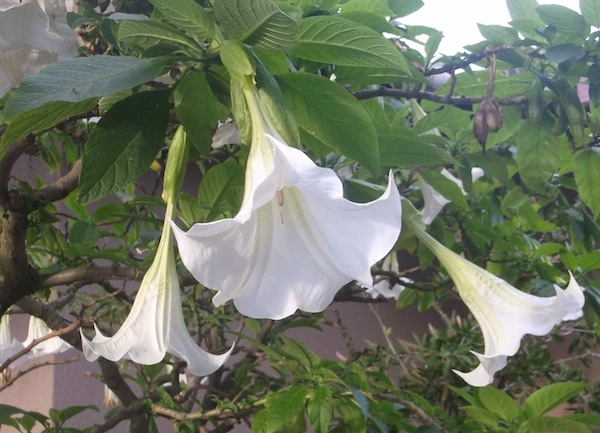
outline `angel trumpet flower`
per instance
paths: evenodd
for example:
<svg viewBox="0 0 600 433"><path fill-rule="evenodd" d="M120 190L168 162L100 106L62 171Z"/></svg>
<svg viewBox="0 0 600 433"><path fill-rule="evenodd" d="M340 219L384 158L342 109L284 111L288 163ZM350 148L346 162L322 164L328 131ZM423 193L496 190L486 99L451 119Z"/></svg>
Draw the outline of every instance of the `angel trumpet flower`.
<svg viewBox="0 0 600 433"><path fill-rule="evenodd" d="M144 276L130 313L121 327L113 337L106 337L96 327L96 335L91 342L82 334L82 345L84 354L88 361L94 361L100 356L115 362L126 356L135 362L148 365L159 363L167 352L186 361L189 373L201 376L209 375L223 365L229 356L233 347L226 353L219 355L210 354L199 347L189 334L185 324L181 303L179 282L173 248L172 231L170 222L174 214L174 203L178 188L171 185L177 183L170 180L171 163L177 156L177 143L184 147L185 135L180 127L173 140L165 173L165 183L163 196L167 202L165 221L156 255L152 264Z"/></svg>
<svg viewBox="0 0 600 433"><path fill-rule="evenodd" d="M174 231L183 263L198 281L208 288L219 291L212 300L217 307L232 299L239 312L254 318L283 319L298 309L309 312L322 311L330 304L339 288L353 279L367 286L372 286L371 266L386 255L394 245L400 232L401 206L399 193L390 174L387 188L381 197L369 203L355 203L344 199L342 183L333 170L319 167L303 152L287 145L271 125L258 100L255 89L244 90L252 122L252 141L245 174L245 189L241 207L236 217L205 223L195 224L186 232L174 226Z"/></svg>
<svg viewBox="0 0 600 433"><path fill-rule="evenodd" d="M11 357L24 349L24 345L13 337L10 328L10 314L4 314L0 320L0 364L5 362ZM23 362L24 361L23 356L11 364L13 367Z"/></svg>
<svg viewBox="0 0 600 433"><path fill-rule="evenodd" d="M444 246L426 233L413 207L411 217L405 215L404 223L437 257L452 279L460 296L479 324L484 338L484 353L471 352L479 359L480 363L473 371L465 373L453 370L472 386L486 386L492 382L495 373L506 366L508 356L512 356L518 351L521 339L527 334L542 336L547 334L559 323L565 320L573 320L581 316L584 302L584 293L571 274L569 284L565 290L555 285L556 295L551 297L539 297L520 291L505 281L472 263Z"/></svg>
<svg viewBox="0 0 600 433"><path fill-rule="evenodd" d="M33 347L30 353L32 358L61 353L67 351L73 347L57 336L56 336L42 342ZM31 315L30 318L27 339L23 342L23 346L27 347L35 340L44 337L52 331L50 329L43 320Z"/></svg>
<svg viewBox="0 0 600 433"><path fill-rule="evenodd" d="M12 88L18 85L25 76L32 74L44 66L57 61L77 55L78 46L74 30L70 29L66 21L66 14L74 9L73 1L40 0L34 1L0 0L0 98Z"/></svg>

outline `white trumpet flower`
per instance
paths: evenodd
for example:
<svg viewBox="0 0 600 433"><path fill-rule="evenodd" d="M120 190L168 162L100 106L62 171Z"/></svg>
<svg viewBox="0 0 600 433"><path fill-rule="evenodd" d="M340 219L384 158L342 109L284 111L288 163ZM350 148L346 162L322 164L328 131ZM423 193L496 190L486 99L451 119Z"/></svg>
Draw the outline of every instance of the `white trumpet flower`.
<svg viewBox="0 0 600 433"><path fill-rule="evenodd" d="M19 84L25 76L35 73L42 67L54 62L77 55L78 46L75 33L66 23L66 15L68 11L72 11L74 6L72 1L43 0L32 1L0 0L0 98L8 91Z"/></svg>
<svg viewBox="0 0 600 433"><path fill-rule="evenodd" d="M322 311L331 303L338 290L353 279L366 286L372 286L371 266L387 254L399 237L401 216L400 196L390 173L387 189L380 198L369 203L355 203L344 199L342 183L334 171L316 166L311 159L300 150L287 145L271 125L261 108L253 90L245 90L252 121L252 142L245 175L245 189L241 208L235 217L212 222L195 224L186 232L175 227L174 231L183 263L198 281L208 288L219 291L212 300L217 307L232 299L239 312L250 317L280 319L291 315L298 309L309 312Z"/></svg>
<svg viewBox="0 0 600 433"><path fill-rule="evenodd" d="M130 313L121 327L112 338L106 337L96 328L96 335L91 342L82 334L82 346L85 357L90 361L94 361L100 356L112 361L117 361L125 357L142 364L150 365L161 362L167 352L187 362L187 369L192 374L202 376L211 374L224 364L228 358L233 347L228 352L218 355L211 354L200 348L189 334L184 321L178 277L173 248L172 231L170 222L174 214L174 204L179 182L173 179L182 173L181 166L174 168L172 162L181 156L181 160L185 161L184 153L185 135L180 127L172 142L166 167L163 197L167 202L167 206L164 225L155 258L142 281Z"/></svg>
<svg viewBox="0 0 600 433"><path fill-rule="evenodd" d="M0 364L4 364L8 359L24 349L23 343L15 339L12 335L10 328L10 314L4 314L0 320ZM24 362L23 356L10 365L14 366Z"/></svg>
<svg viewBox="0 0 600 433"><path fill-rule="evenodd" d="M423 197L424 205L422 212L422 221L426 224L431 224L436 217L450 201L425 181L422 176L418 175L417 176ZM464 196L467 194L463 187L463 183L446 169L442 169L441 174L446 178L457 185L460 189ZM478 167L473 167L471 171L472 181L473 183L484 175L484 170Z"/></svg>
<svg viewBox="0 0 600 433"><path fill-rule="evenodd" d="M480 363L473 371L465 373L453 370L472 386L486 386L493 381L494 374L507 364L507 357L513 355L518 351L521 340L526 334L541 336L548 334L557 324L565 320L573 320L581 316L584 303L584 293L571 274L569 284L565 290L555 285L556 295L551 297L539 297L520 291L502 279L481 268L442 245L426 232L420 222L414 222L414 215L404 220L412 232L431 250L446 269L454 283L459 294L479 324L484 338L484 353L471 352L479 359Z"/></svg>
<svg viewBox="0 0 600 433"><path fill-rule="evenodd" d="M56 335L55 336L40 343L33 347L30 353L32 358L61 353L67 351L73 347ZM34 316L30 316L27 339L22 343L25 347L29 346L33 341L48 335L51 331L44 321Z"/></svg>

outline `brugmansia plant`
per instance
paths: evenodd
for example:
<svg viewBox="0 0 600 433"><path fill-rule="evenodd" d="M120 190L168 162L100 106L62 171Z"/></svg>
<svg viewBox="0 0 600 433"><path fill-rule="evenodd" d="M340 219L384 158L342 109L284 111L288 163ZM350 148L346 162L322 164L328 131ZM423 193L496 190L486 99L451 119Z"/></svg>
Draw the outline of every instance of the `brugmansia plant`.
<svg viewBox="0 0 600 433"><path fill-rule="evenodd" d="M0 1L0 311L1 391L32 370L22 362L74 348L100 368L98 397L68 408L49 408L47 415L12 405L0 404L0 423L22 431L109 431L117 426L141 433L159 430L155 419L165 418L176 432L226 432L237 427L257 433L302 432L589 432L600 425L600 385L589 378L598 352L600 241L599 65L597 55L600 0L581 0L579 11L529 0L507 0L511 26L479 26L483 40L450 57L438 52L442 32L429 27L405 25L404 18L422 7L422 0L212 0ZM64 427L76 414L93 409L104 388L114 409L77 427ZM9 316L31 314L30 335L23 343L13 337ZM310 337L317 329L346 343L345 351L317 349ZM371 326L381 330L375 335L357 336L351 330ZM398 327L414 332L414 340L399 339ZM393 310L394 328L379 314ZM425 327L405 318L419 314Z"/></svg>

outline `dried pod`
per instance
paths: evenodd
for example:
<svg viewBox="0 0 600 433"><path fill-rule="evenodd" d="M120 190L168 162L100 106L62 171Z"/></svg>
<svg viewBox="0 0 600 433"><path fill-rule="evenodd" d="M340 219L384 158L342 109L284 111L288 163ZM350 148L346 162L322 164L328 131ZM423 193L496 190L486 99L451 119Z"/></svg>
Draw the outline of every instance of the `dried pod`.
<svg viewBox="0 0 600 433"><path fill-rule="evenodd" d="M486 120L486 116L484 104L482 103L479 107L474 116L473 121L473 128L474 134L477 140L484 150L485 152L485 145L487 138L489 130Z"/></svg>
<svg viewBox="0 0 600 433"><path fill-rule="evenodd" d="M485 109L486 123L490 131L495 132L501 128L503 124L503 117L501 109L495 98L489 99L486 98L482 103L482 105L485 105Z"/></svg>

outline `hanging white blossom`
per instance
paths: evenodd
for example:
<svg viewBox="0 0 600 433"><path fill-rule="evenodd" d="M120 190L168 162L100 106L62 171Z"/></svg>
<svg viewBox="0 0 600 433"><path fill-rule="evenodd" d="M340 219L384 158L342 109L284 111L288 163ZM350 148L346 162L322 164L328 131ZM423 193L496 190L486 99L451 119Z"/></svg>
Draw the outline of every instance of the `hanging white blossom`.
<svg viewBox="0 0 600 433"><path fill-rule="evenodd" d="M75 32L67 26L66 17L67 12L72 11L74 6L71 0L26 0L22 2L14 0L0 0L0 98L8 91L19 84L25 76L35 73L42 67L54 62L77 55L78 46Z"/></svg>
<svg viewBox="0 0 600 433"><path fill-rule="evenodd" d="M61 353L72 348L73 347L59 337L55 336L40 343L34 346L30 352L30 358L35 358L43 356ZM42 319L40 319L34 316L30 316L28 331L28 335L23 343L25 347L29 346L33 341L44 337L49 334L51 330Z"/></svg>
<svg viewBox="0 0 600 433"><path fill-rule="evenodd" d="M555 285L556 295L551 297L540 297L520 291L505 281L465 259L438 242L426 232L420 221L416 222L416 211L411 210L412 216L406 216L404 221L414 235L418 237L435 255L447 271L454 283L459 294L479 324L484 338L484 354L473 352L481 363L472 371L466 373L453 370L472 386L486 386L493 381L494 374L507 364L507 358L518 351L522 337L527 334L541 336L548 334L556 325L565 320L573 320L581 316L584 303L583 291L572 276L565 290Z"/></svg>
<svg viewBox="0 0 600 433"><path fill-rule="evenodd" d="M125 357L139 363L149 365L159 363L168 353L187 362L187 369L192 374L203 376L211 374L224 364L228 358L233 347L227 352L220 355L210 354L199 347L190 335L185 324L182 307L178 274L174 256L171 223L174 213L174 203L177 193L174 188L168 185L177 184L165 175L165 191L162 196L167 202L167 206L164 225L155 258L142 281L130 313L121 327L113 337L105 337L96 326L96 334L92 341L88 340L82 332L82 348L87 361L94 361L100 356L112 361L117 361ZM170 163L177 158L177 154L185 143L185 135L181 127L172 141L166 172L171 172Z"/></svg>
<svg viewBox="0 0 600 433"><path fill-rule="evenodd" d="M386 255L397 240L400 230L401 208L400 198L391 173L387 188L380 198L369 203L355 203L344 199L342 183L333 170L318 167L303 152L284 143L263 112L253 90L245 91L252 122L252 142L246 168L244 196L240 210L235 217L212 222L195 224L186 232L175 227L174 231L183 263L198 281L207 287L219 291L212 300L217 307L232 299L239 312L251 317L279 319L289 316L299 309L310 312L322 311L331 303L338 290L345 284L353 280L368 286L372 285L371 266Z"/></svg>

